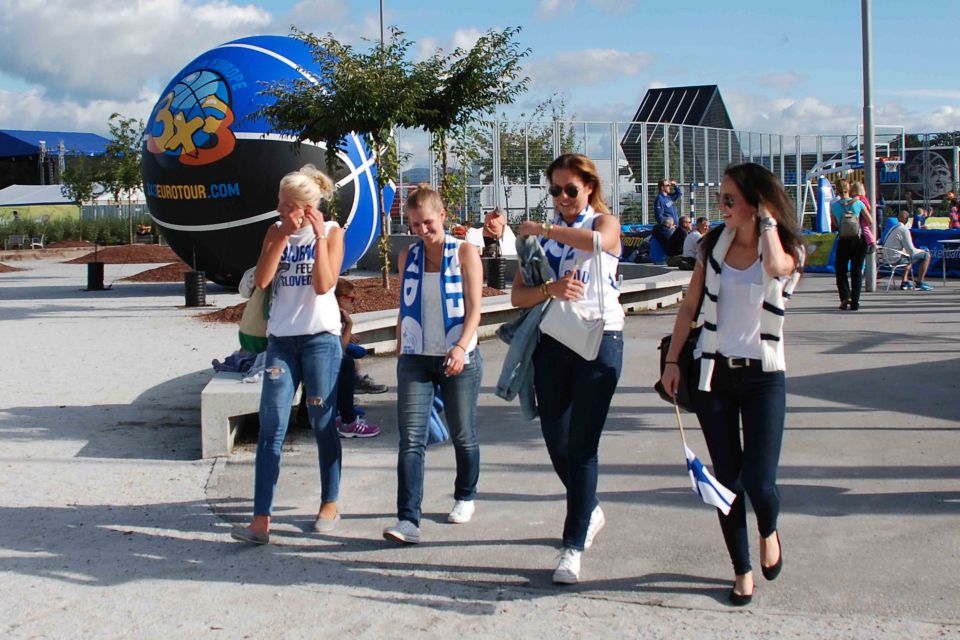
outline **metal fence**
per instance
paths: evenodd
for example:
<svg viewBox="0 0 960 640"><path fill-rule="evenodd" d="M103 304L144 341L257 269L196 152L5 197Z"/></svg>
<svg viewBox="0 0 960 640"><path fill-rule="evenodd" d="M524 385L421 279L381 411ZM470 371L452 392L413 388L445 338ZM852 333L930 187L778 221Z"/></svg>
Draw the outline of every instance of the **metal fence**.
<svg viewBox="0 0 960 640"><path fill-rule="evenodd" d="M718 220L715 195L724 170L731 163L755 162L768 168L780 178L799 211L804 207L807 172L822 161L852 156L856 152L860 138L856 134L791 136L659 123L559 121L537 122L501 122L479 124L475 131L475 158L460 162L454 155L450 170L464 173L468 187L462 202L446 203L452 217L468 224L481 220L484 212L501 206L513 224L525 219L543 219L551 207L544 170L555 157L566 152L584 153L595 162L610 209L625 224L652 222L658 181L664 178L678 181L683 191L681 211ZM890 205L938 205L944 192L958 189L957 139L948 134L908 134L905 139L901 135L878 136L879 155L899 156L904 163L894 173L879 169L879 192ZM411 188L424 181L436 186L439 176L436 160L429 148L429 137L421 131L399 131L396 142L407 159L399 176L399 204L394 211L403 224L403 200ZM813 198L807 198L805 221L813 218Z"/></svg>

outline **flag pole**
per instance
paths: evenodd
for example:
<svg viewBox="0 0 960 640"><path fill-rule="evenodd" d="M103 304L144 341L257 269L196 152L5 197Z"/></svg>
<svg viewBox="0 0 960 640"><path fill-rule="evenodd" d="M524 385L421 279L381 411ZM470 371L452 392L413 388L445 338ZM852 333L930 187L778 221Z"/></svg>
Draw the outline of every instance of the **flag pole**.
<svg viewBox="0 0 960 640"><path fill-rule="evenodd" d="M687 445L683 428L677 399L675 394L673 398L673 403L678 426L679 428L682 441L685 448L687 447Z"/></svg>

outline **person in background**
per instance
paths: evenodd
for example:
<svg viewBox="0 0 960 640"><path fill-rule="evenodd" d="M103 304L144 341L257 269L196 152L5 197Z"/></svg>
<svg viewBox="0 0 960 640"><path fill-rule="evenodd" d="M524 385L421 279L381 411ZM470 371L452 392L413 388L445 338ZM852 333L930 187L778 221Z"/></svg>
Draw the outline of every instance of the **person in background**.
<svg viewBox="0 0 960 640"><path fill-rule="evenodd" d="M851 195L863 204L866 215L862 215L860 219L861 233L866 243L867 249L867 253L874 251L877 244L872 227L873 218L870 204L866 194L866 189L863 183L858 181L851 182Z"/></svg>
<svg viewBox="0 0 960 640"><path fill-rule="evenodd" d="M383 531L384 539L410 544L419 543L426 449L431 412L437 387L441 394L455 454L454 505L447 517L448 522L458 524L469 523L474 513L480 466L480 451L476 428L477 403L483 371L477 332L481 316L482 264L475 246L444 233L445 210L440 195L427 185L422 185L408 196L406 206L408 220L419 241L399 253L398 264L401 269L402 292L397 325L398 360L397 365L397 414L400 436L398 458L397 522Z"/></svg>
<svg viewBox="0 0 960 640"><path fill-rule="evenodd" d="M682 256L685 242L689 234L692 230L692 221L689 215L681 215L679 219L679 224L677 228L670 237L666 251L666 262L667 266L680 267L685 263Z"/></svg>
<svg viewBox="0 0 960 640"><path fill-rule="evenodd" d="M354 337L352 331L353 324L351 316L355 299L355 284L341 277L336 284L335 293L341 316L341 341L343 353L337 384L337 411L336 428L342 438L364 438L375 437L381 433L380 427L368 423L357 412L355 406L354 391L358 372L356 360L366 354L366 350L354 343Z"/></svg>
<svg viewBox="0 0 960 640"><path fill-rule="evenodd" d="M624 312L616 285L620 246L620 225L606 205L597 168L587 156L567 153L553 160L546 172L555 212L552 222L523 221L518 229L521 237L539 236L553 280L540 286L525 286L518 270L510 296L515 307L530 308L555 298L576 301L599 316L602 295L604 332L596 359L588 361L551 336L542 334L533 354L534 390L545 444L555 471L566 490L566 509L559 560L552 579L557 584L576 584L580 578L582 553L591 546L606 520L597 495L599 460L599 442L622 369ZM600 274L594 257L594 233L601 235Z"/></svg>
<svg viewBox="0 0 960 640"><path fill-rule="evenodd" d="M955 192L951 190L944 194L939 207L939 214L943 216L949 216L951 211L952 210L960 208L960 202L958 200Z"/></svg>
<svg viewBox="0 0 960 640"><path fill-rule="evenodd" d="M743 606L751 601L755 586L750 557L745 498L749 498L759 528L761 569L766 580L774 580L781 572L783 562L778 525L780 498L776 482L786 414L785 365L783 330L786 303L798 280L803 258L803 246L792 203L774 174L758 164L748 163L727 167L718 192L724 224L712 229L700 243L701 251L687 292L678 311L661 381L667 392L674 396L681 381L677 361L702 298L703 327L694 353L699 370L699 384L693 400L718 481L737 494L727 516L717 510L723 536L735 573L735 582L727 597L732 605Z"/></svg>
<svg viewBox="0 0 960 640"><path fill-rule="evenodd" d="M682 270L693 270L695 266L697 257L699 252L699 244L702 238L709 230L709 220L705 217L698 217L696 220L696 226L687 236L684 242L683 251L681 256L682 260L678 266Z"/></svg>
<svg viewBox="0 0 960 640"><path fill-rule="evenodd" d="M911 227L913 229L922 229L926 228L926 220L929 215L929 211L923 207L918 207L913 219Z"/></svg>
<svg viewBox="0 0 960 640"><path fill-rule="evenodd" d="M842 232L837 241L835 256L835 277L840 303L839 310L858 311L862 287L862 271L867 249L866 241L861 231L857 236L844 237ZM844 214L848 210L857 216L861 230L864 224L872 225L872 218L861 201L851 197L849 180L843 179L838 181L835 188L839 198L831 203L831 213L835 227L839 232Z"/></svg>
<svg viewBox="0 0 960 640"><path fill-rule="evenodd" d="M485 215L482 234L484 243L484 248L483 255L489 257L500 257L501 253L501 247L500 243L503 237L506 224L506 217L501 208L496 208Z"/></svg>
<svg viewBox="0 0 960 640"><path fill-rule="evenodd" d="M913 289L929 291L934 288L924 281L931 259L930 252L924 247L918 248L914 246L910 230L906 225L909 215L908 210L904 209L899 212L897 224L887 233L884 243L884 247L889 250L900 251L908 255L903 259L910 261L910 267L904 270L901 286L902 290ZM920 265L915 284L910 283L909 278L912 273L913 265Z"/></svg>
<svg viewBox="0 0 960 640"><path fill-rule="evenodd" d="M679 216L675 204L682 196L682 191L675 181L665 179L658 181L658 193L654 205L654 212L656 223L651 234L665 251L674 228L679 224ZM668 226L667 219L671 221Z"/></svg>
<svg viewBox="0 0 960 640"><path fill-rule="evenodd" d="M947 215L949 220L948 228L953 229L960 228L960 212L958 212L958 207L954 206L949 211Z"/></svg>

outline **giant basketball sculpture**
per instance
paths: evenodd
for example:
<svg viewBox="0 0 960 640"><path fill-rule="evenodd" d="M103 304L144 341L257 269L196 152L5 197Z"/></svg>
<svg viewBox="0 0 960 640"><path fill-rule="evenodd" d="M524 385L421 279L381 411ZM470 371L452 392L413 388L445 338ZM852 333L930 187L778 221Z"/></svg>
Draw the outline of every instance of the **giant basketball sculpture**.
<svg viewBox="0 0 960 640"><path fill-rule="evenodd" d="M296 153L289 140L271 133L266 121L247 117L273 98L257 95L263 88L261 82L303 77L317 70L307 46L297 39L281 36L256 36L225 43L193 59L165 88L148 121L142 159L144 190L151 215L167 241L180 258L219 284L236 285L244 271L256 263L266 228L275 221L279 178L309 162L324 169L324 147L304 143ZM340 223L346 228L344 267L352 265L371 247L379 232L379 204L376 192L376 167L362 140L354 134L344 139L339 154L341 164L332 176L339 192ZM393 198L392 188L383 194L388 211Z"/></svg>

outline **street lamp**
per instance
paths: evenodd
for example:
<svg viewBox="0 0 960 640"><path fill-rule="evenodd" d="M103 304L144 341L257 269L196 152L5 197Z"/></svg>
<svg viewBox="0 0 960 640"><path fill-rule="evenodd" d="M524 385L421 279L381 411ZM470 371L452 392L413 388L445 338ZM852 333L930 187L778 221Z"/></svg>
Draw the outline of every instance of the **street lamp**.
<svg viewBox="0 0 960 640"><path fill-rule="evenodd" d="M872 29L871 0L861 0L863 61L863 90L864 100L863 113L865 154L864 155L864 171L866 191L874 221L872 226L874 238L878 237L877 233L876 204L877 197L876 188L876 152L872 97L873 72L872 67L872 44L871 39ZM876 276L877 268L875 252L868 255L865 264L865 278L864 287L867 292L873 292L876 288Z"/></svg>

